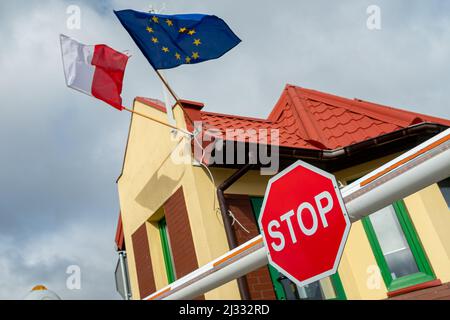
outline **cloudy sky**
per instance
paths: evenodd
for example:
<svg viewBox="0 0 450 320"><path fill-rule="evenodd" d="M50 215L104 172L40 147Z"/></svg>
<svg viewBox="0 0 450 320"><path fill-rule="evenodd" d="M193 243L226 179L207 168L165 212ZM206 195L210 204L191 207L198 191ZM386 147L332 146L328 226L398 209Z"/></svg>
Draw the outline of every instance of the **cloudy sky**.
<svg viewBox="0 0 450 320"><path fill-rule="evenodd" d="M113 14L112 10L130 8L147 12L150 4L160 9L164 1L128 0L103 1L21 0L1 0L0 5L0 95L1 99L0 134L0 299L21 299L36 284L45 284L65 299L118 299L113 274L117 258L114 249L114 236L119 207L115 181L120 172L130 116L115 110L100 102L65 87L59 49L59 34L64 33L86 43L105 43L119 50L130 50L133 54L126 73L123 98L128 106L136 95L163 99L161 86L152 70ZM205 102L206 110L260 117L268 115L286 83L324 91L352 98L359 98L450 119L450 3L446 1L386 1L376 0L332 1L193 0L189 1L166 1L164 14L193 12L215 14L226 21L244 42L220 59L192 66L183 66L165 73L181 98ZM75 264L81 268L81 290L66 289L66 268ZM366 26L368 5L378 5L381 10L381 30L369 30ZM81 30L67 29L68 5L77 5L81 10Z"/></svg>

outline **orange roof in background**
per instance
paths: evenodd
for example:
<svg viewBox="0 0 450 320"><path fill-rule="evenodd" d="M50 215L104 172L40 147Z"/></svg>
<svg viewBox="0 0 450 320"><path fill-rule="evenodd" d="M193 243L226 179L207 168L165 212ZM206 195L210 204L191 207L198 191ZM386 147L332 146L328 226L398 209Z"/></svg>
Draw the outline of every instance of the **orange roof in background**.
<svg viewBox="0 0 450 320"><path fill-rule="evenodd" d="M203 129L213 128L221 131L224 136L227 129L241 129L245 130L254 129L279 129L280 147L312 149L317 150L331 150L345 147L424 122L434 123L450 127L450 121L448 120L381 105L357 99L349 99L292 85L287 85L278 101L267 119L252 118L243 116L202 111L203 104L190 101L184 101L186 111L193 120L203 120ZM139 101L165 111L159 101L143 98L136 98ZM231 138L238 141L238 137Z"/></svg>

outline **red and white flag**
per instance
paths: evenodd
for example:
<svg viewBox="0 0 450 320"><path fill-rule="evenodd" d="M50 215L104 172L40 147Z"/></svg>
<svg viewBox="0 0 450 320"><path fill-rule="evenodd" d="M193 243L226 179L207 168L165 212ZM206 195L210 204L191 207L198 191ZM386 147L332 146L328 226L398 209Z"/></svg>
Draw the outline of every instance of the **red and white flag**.
<svg viewBox="0 0 450 320"><path fill-rule="evenodd" d="M126 66L129 57L127 54L119 52L105 45L84 45L65 35L60 35L61 47L66 83L69 87L97 98L120 110L123 109L121 96L122 86Z"/></svg>

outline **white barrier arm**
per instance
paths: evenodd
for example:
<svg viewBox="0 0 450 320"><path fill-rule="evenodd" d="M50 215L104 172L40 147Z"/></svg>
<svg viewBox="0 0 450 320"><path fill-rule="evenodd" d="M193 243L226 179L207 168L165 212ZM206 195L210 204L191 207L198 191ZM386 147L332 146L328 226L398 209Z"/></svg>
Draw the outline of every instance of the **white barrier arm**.
<svg viewBox="0 0 450 320"><path fill-rule="evenodd" d="M242 276L268 263L265 247L264 248L262 237L259 235L249 241L196 270L182 278L179 279L168 286L152 294L143 300L152 300L167 299L174 300L191 299L199 296L219 286Z"/></svg>
<svg viewBox="0 0 450 320"><path fill-rule="evenodd" d="M397 200L407 196L450 176L450 128L352 183L341 190L348 213L353 222L379 210ZM148 296L144 300L165 299L192 299L239 277L268 264L267 253L260 235L187 275L168 286Z"/></svg>
<svg viewBox="0 0 450 320"><path fill-rule="evenodd" d="M352 222L359 220L363 217L375 212L396 201L414 193L432 184L440 181L450 176L450 128L440 134L414 148L389 162L345 187L341 191L347 211Z"/></svg>

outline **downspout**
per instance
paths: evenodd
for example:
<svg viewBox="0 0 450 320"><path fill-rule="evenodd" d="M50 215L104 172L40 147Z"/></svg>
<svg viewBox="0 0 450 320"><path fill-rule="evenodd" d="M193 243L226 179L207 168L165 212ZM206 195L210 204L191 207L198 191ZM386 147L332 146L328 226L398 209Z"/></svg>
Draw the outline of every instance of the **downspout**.
<svg viewBox="0 0 450 320"><path fill-rule="evenodd" d="M249 171L254 165L249 163L242 167L234 173L221 184L217 189L217 195L221 213L223 219L225 231L228 243L230 250L235 249L238 245L236 237L232 227L232 222L228 213L229 209L225 199L224 192L233 184ZM242 300L250 300L250 295L247 280L243 277L237 278L238 287L240 294Z"/></svg>

